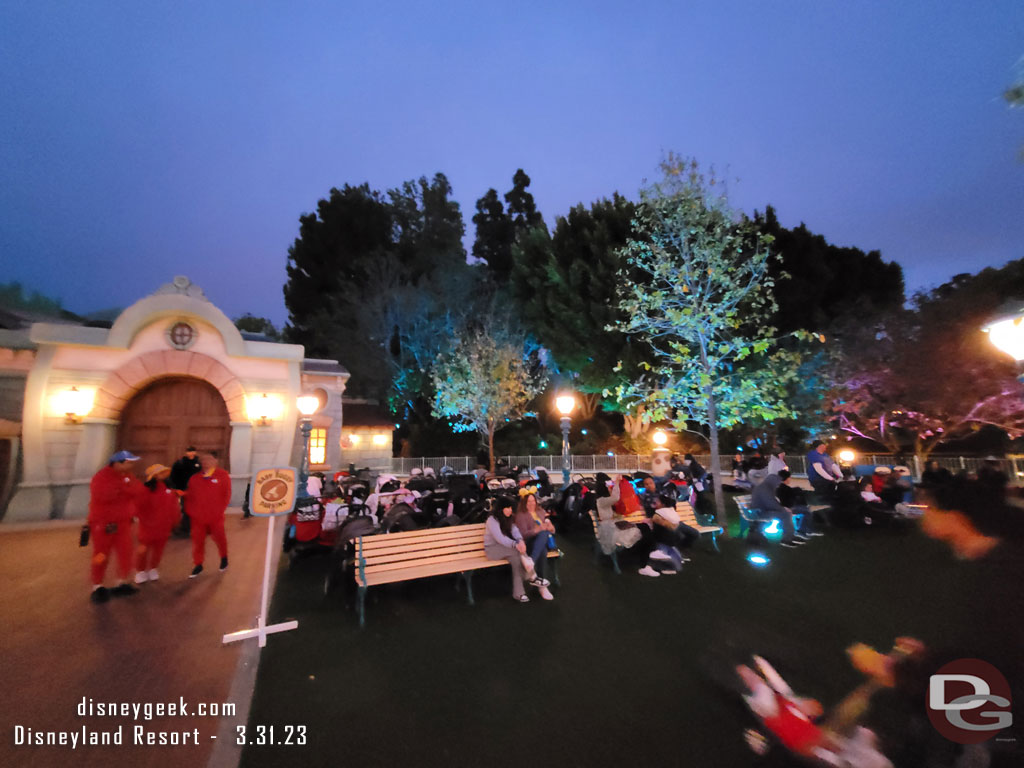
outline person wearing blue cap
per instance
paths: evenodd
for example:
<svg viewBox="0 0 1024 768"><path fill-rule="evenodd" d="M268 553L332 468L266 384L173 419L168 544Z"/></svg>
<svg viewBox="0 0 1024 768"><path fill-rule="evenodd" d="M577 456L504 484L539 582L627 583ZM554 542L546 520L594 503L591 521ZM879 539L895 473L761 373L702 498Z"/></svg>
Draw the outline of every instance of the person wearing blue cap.
<svg viewBox="0 0 1024 768"><path fill-rule="evenodd" d="M135 502L146 490L141 481L131 473L132 464L140 458L128 451L121 450L112 455L107 465L96 473L91 480L88 523L93 546L91 573L93 588L91 599L94 603L105 603L112 594L116 596L130 595L139 591L127 581L132 565L132 519L135 514ZM117 554L119 582L113 589L108 591L104 584L105 572L112 549Z"/></svg>

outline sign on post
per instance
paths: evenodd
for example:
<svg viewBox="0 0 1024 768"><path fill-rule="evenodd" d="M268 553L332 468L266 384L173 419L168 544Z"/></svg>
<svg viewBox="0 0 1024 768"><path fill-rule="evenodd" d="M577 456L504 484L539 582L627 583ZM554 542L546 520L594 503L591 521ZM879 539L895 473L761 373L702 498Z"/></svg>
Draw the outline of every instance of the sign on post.
<svg viewBox="0 0 1024 768"><path fill-rule="evenodd" d="M250 510L253 515L262 516L277 516L289 514L294 508L296 498L297 472L293 467L267 468L258 470L254 473L250 495Z"/></svg>
<svg viewBox="0 0 1024 768"><path fill-rule="evenodd" d="M253 515L269 518L265 559L261 612L257 619L257 625L255 629L244 630L224 635L222 640L224 644L245 639L258 638L259 647L265 647L267 634L286 631L297 628L297 621L290 621L268 626L266 622L268 610L270 573L273 550L275 543L274 529L276 517L289 514L295 506L298 473L294 467L274 467L255 470L252 476L249 498L250 510Z"/></svg>

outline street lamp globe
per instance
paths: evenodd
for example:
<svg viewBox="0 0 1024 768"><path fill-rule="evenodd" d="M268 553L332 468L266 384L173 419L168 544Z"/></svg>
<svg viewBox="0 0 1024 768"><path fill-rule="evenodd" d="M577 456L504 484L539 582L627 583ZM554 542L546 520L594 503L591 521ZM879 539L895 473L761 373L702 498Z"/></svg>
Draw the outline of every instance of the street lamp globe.
<svg viewBox="0 0 1024 768"><path fill-rule="evenodd" d="M659 429L654 432L652 436L652 439L655 444L659 446L664 446L668 440L668 436L664 431Z"/></svg>
<svg viewBox="0 0 1024 768"><path fill-rule="evenodd" d="M981 329L988 334L991 342L997 349L1009 355L1019 362L1024 361L1024 301L1006 302L1001 308L997 317Z"/></svg>
<svg viewBox="0 0 1024 768"><path fill-rule="evenodd" d="M852 463L856 457L856 455L854 451L847 449L843 449L845 450L840 451L838 455L841 462L848 465L852 464Z"/></svg>
<svg viewBox="0 0 1024 768"><path fill-rule="evenodd" d="M566 417L570 415L574 408L576 403L575 398L572 394L562 394L557 397L555 402L556 408L561 415Z"/></svg>
<svg viewBox="0 0 1024 768"><path fill-rule="evenodd" d="M298 410L305 418L313 415L319 407L319 399L314 395L302 395L297 398L296 402Z"/></svg>

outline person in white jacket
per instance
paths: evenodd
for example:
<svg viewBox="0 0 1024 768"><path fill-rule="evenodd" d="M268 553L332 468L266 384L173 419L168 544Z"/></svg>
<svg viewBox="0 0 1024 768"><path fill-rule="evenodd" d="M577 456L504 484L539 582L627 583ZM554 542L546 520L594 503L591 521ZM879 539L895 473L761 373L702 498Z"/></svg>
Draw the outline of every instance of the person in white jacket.
<svg viewBox="0 0 1024 768"><path fill-rule="evenodd" d="M485 523L484 541L486 557L491 560L507 560L511 566L513 598L520 602L529 602L524 585L525 571L522 562L522 556L526 554L526 545L520 532L513 522L513 502L506 498L500 498L495 500L492 510Z"/></svg>

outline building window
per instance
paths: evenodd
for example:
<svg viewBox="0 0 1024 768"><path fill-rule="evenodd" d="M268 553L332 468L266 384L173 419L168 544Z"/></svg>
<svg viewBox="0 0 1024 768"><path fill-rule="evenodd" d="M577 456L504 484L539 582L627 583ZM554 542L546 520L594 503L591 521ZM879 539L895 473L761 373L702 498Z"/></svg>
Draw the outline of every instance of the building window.
<svg viewBox="0 0 1024 768"><path fill-rule="evenodd" d="M309 463L312 465L322 465L326 463L326 452L327 430L324 428L313 428L310 433L309 454Z"/></svg>

